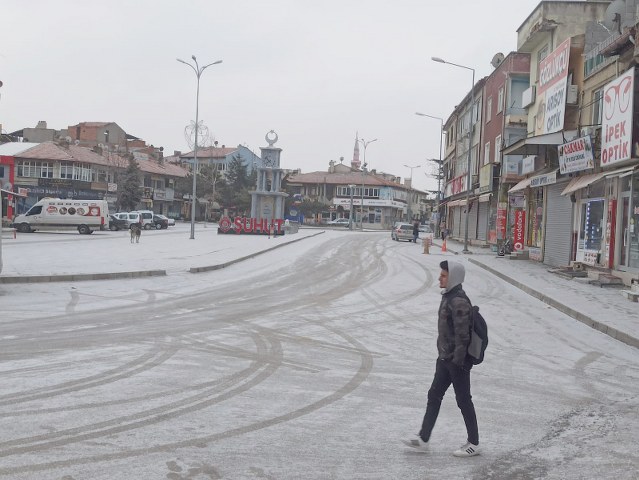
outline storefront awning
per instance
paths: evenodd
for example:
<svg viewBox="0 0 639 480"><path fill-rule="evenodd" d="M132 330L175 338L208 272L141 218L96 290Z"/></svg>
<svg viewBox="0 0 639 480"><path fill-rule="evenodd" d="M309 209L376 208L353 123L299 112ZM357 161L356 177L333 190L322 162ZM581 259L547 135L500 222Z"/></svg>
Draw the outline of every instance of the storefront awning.
<svg viewBox="0 0 639 480"><path fill-rule="evenodd" d="M583 175L572 179L562 192L562 195L566 195L586 187L606 177L607 178L619 176L630 173L634 170L636 166L628 166L620 169L609 171Z"/></svg>
<svg viewBox="0 0 639 480"><path fill-rule="evenodd" d="M589 174L580 176L572 179L568 184L561 194L565 195L569 194L594 183L600 180L605 176L605 172L599 172L601 173Z"/></svg>
<svg viewBox="0 0 639 480"><path fill-rule="evenodd" d="M557 146L566 143L566 139L571 139L577 137L577 132L573 130L571 131L562 131L543 135L539 135L522 139L502 150L503 155L535 155L539 153L540 147L545 146Z"/></svg>
<svg viewBox="0 0 639 480"><path fill-rule="evenodd" d="M449 201L447 204L448 207L451 207L458 206L460 202L460 200L452 200L454 201Z"/></svg>
<svg viewBox="0 0 639 480"><path fill-rule="evenodd" d="M510 189L508 192L509 193L517 192L526 188L530 185L531 179L532 178L527 178L523 180L522 180Z"/></svg>
<svg viewBox="0 0 639 480"><path fill-rule="evenodd" d="M638 166L634 165L612 171L604 173L607 178L612 177L618 177L616 176L622 177L631 174L633 170Z"/></svg>

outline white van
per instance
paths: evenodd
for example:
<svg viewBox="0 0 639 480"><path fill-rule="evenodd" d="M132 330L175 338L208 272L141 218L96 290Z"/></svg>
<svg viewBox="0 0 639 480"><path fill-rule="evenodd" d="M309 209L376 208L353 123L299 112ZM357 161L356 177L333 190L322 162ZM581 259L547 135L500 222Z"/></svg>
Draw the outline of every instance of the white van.
<svg viewBox="0 0 639 480"><path fill-rule="evenodd" d="M108 230L108 203L103 200L81 200L50 198L44 198L38 202L25 213L15 217L12 226L20 232L27 233L39 230L53 230L76 229L82 234L89 234L96 230Z"/></svg>

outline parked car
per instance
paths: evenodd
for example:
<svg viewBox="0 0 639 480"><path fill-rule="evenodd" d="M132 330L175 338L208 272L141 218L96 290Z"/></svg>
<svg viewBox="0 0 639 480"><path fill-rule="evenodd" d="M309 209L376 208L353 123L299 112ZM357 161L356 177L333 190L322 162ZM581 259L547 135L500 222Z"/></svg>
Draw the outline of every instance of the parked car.
<svg viewBox="0 0 639 480"><path fill-rule="evenodd" d="M155 214L154 216L153 214L153 220L154 228L159 230L160 229L167 229L168 227L168 218L167 218L162 215Z"/></svg>
<svg viewBox="0 0 639 480"><path fill-rule="evenodd" d="M350 220L346 218L340 218L327 222L327 225L338 226L343 226L348 227L350 223Z"/></svg>
<svg viewBox="0 0 639 480"><path fill-rule="evenodd" d="M419 237L422 238L422 242L426 238L429 242L431 246L433 243L434 234L430 226L431 225L423 224L419 226L419 233L420 231Z"/></svg>
<svg viewBox="0 0 639 480"><path fill-rule="evenodd" d="M391 232L391 236L392 240L398 241L402 240L411 241L413 240L413 225L408 223L396 223L392 231Z"/></svg>
<svg viewBox="0 0 639 480"><path fill-rule="evenodd" d="M145 230L148 230L155 227L154 218L154 213L149 210L136 210L129 213L135 213L140 215L142 219L142 225Z"/></svg>
<svg viewBox="0 0 639 480"><path fill-rule="evenodd" d="M118 217L117 214L109 214L109 222L108 226L109 230L114 231L124 230L128 229L128 223L126 219Z"/></svg>
<svg viewBox="0 0 639 480"><path fill-rule="evenodd" d="M154 221L156 216L158 218L160 219L168 221L167 222L167 226L175 226L175 220L164 215L160 214L158 214L154 215Z"/></svg>
<svg viewBox="0 0 639 480"><path fill-rule="evenodd" d="M132 224L139 224L140 222L140 214L136 212L119 212L113 215L119 219L125 220L127 224L127 229L128 227L129 229Z"/></svg>

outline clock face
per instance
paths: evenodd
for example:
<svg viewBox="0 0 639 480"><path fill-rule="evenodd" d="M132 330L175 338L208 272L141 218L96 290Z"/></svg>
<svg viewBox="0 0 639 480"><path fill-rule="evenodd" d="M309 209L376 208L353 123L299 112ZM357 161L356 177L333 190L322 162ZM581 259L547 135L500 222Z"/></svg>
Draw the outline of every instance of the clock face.
<svg viewBox="0 0 639 480"><path fill-rule="evenodd" d="M275 163L274 159L272 155L266 155L264 158L264 165L267 166L272 167Z"/></svg>

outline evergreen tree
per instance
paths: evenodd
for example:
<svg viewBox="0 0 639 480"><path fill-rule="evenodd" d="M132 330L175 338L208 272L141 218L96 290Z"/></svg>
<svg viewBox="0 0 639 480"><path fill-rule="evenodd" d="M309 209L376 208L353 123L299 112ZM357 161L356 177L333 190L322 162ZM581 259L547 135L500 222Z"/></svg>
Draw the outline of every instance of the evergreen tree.
<svg viewBox="0 0 639 480"><path fill-rule="evenodd" d="M117 204L118 210L130 211L136 208L142 197L141 177L142 175L138 165L134 158L130 157L128 166L124 173L118 186L118 193Z"/></svg>

